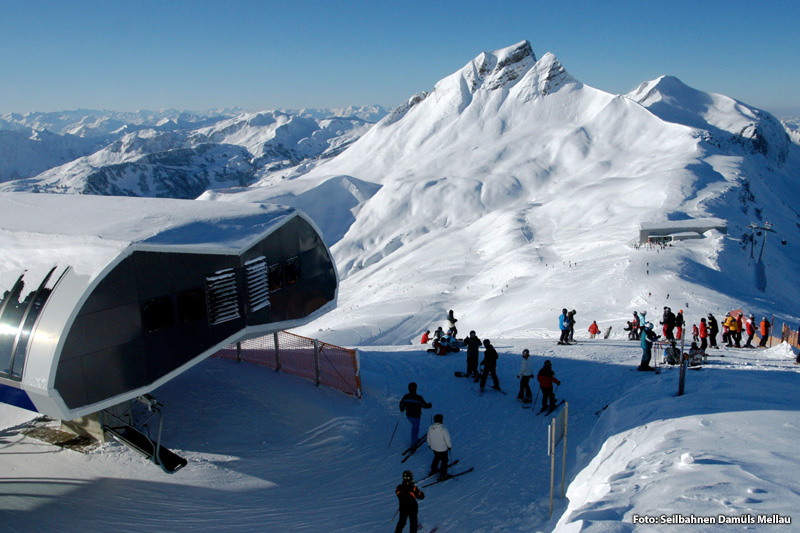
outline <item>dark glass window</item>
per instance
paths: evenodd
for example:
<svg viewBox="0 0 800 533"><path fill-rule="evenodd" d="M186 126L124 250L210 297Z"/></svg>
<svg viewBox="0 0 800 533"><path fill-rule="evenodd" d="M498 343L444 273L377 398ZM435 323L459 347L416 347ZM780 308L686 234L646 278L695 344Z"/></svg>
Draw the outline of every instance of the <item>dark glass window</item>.
<svg viewBox="0 0 800 533"><path fill-rule="evenodd" d="M270 292L274 292L283 288L284 284L284 268L282 263L278 263L269 266L268 278L269 280L269 288Z"/></svg>
<svg viewBox="0 0 800 533"><path fill-rule="evenodd" d="M188 322L206 318L206 308L205 293L203 289L198 288L181 293L177 297L177 308L179 321Z"/></svg>
<svg viewBox="0 0 800 533"><path fill-rule="evenodd" d="M300 281L301 277L300 259L296 255L286 260L285 264L286 264L285 268L286 280L287 285L291 285Z"/></svg>
<svg viewBox="0 0 800 533"><path fill-rule="evenodd" d="M144 305L142 312L142 319L144 328L148 332L155 332L173 326L175 321L172 302L170 298L166 297L152 300Z"/></svg>

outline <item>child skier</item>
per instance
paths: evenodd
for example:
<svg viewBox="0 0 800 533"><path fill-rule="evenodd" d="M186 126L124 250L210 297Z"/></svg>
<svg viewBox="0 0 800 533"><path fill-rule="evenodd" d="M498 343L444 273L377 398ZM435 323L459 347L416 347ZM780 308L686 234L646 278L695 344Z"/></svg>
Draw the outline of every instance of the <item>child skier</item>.
<svg viewBox="0 0 800 533"><path fill-rule="evenodd" d="M530 379L532 376L532 363L529 356L529 349L524 349L522 353L522 360L520 370L517 376L520 380L520 387L517 399L526 403L530 403L532 399L532 392L529 383Z"/></svg>
<svg viewBox="0 0 800 533"><path fill-rule="evenodd" d="M538 373L537 377L543 397L542 402L542 411L548 408L548 403L551 410L556 408L556 400L553 388L553 383L560 385L560 381L556 378L551 366L551 360L546 360L542 369Z"/></svg>
<svg viewBox="0 0 800 533"><path fill-rule="evenodd" d="M403 472L402 481L396 488L396 492L399 502L399 517L397 525L395 529L395 533L401 533L405 526L407 519L409 522L410 531L415 533L418 529L418 500L424 499L424 494L415 484L412 471L407 470Z"/></svg>

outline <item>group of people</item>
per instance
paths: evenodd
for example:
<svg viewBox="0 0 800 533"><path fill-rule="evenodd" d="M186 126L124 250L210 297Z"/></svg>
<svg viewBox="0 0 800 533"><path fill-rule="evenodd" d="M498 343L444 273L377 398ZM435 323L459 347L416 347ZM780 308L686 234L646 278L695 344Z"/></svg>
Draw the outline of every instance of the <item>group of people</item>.
<svg viewBox="0 0 800 533"><path fill-rule="evenodd" d="M560 338L557 344L560 345L568 345L574 343L574 328L576 320L575 319L576 311L574 310L568 311L565 307L558 319L558 324L560 332Z"/></svg>
<svg viewBox="0 0 800 533"><path fill-rule="evenodd" d="M446 333L440 325L431 337L430 330L426 330L423 334L421 340L421 344L426 344L432 340L432 346L427 351L436 355L446 355L449 353L460 351L460 343L457 338L457 329L456 325L457 320L454 316L453 310L450 310L447 317L449 327Z"/></svg>
<svg viewBox="0 0 800 533"><path fill-rule="evenodd" d="M757 332L762 336L758 347L766 347L772 325L766 316L757 327L754 313L744 318L744 313L740 311L736 313L727 312L722 324L722 341L727 348L756 348L751 344ZM720 324L711 312L705 317L701 318L699 323L692 326L692 342L690 350L683 356L697 364L706 357L706 348L718 349L717 336L720 332ZM634 320L628 322L626 329L629 333L629 340L640 340L643 352L639 370L652 370L650 364L653 343L662 337L653 332L653 324L646 321L646 311L634 312ZM672 312L670 308L665 306L661 322L664 340L675 342L684 338L684 323L683 310L679 310L677 315ZM743 333L747 335L745 345L741 344Z"/></svg>

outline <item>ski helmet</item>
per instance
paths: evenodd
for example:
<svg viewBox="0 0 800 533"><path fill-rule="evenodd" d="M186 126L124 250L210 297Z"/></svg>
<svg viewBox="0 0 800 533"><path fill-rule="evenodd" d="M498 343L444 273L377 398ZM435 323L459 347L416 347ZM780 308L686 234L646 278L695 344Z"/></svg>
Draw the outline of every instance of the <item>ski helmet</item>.
<svg viewBox="0 0 800 533"><path fill-rule="evenodd" d="M530 353L528 349L527 348L522 351L523 356L529 355Z"/></svg>
<svg viewBox="0 0 800 533"><path fill-rule="evenodd" d="M403 481L413 481L413 472L409 470L407 470L403 472L402 477Z"/></svg>
<svg viewBox="0 0 800 533"><path fill-rule="evenodd" d="M649 329L653 329L653 325L652 322L647 322L646 324L646 328Z"/></svg>
<svg viewBox="0 0 800 533"><path fill-rule="evenodd" d="M544 363L545 368L546 367L550 367L551 366L551 362L550 360L546 360Z"/></svg>

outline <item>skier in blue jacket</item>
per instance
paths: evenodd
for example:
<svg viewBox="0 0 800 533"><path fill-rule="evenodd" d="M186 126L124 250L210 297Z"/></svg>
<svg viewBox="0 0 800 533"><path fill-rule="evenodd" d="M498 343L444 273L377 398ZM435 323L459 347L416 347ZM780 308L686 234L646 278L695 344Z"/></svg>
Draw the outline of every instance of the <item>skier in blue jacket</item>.
<svg viewBox="0 0 800 533"><path fill-rule="evenodd" d="M556 344L561 345L565 345L569 344L568 340L570 321L568 317L568 312L566 308L562 309L562 313L559 317L559 328L561 333L559 342Z"/></svg>
<svg viewBox="0 0 800 533"><path fill-rule="evenodd" d="M653 332L653 325L651 322L647 322L641 336L641 345L643 353L640 366L637 368L641 371L651 371L655 370L650 365L652 354L652 348L654 341L660 337Z"/></svg>

